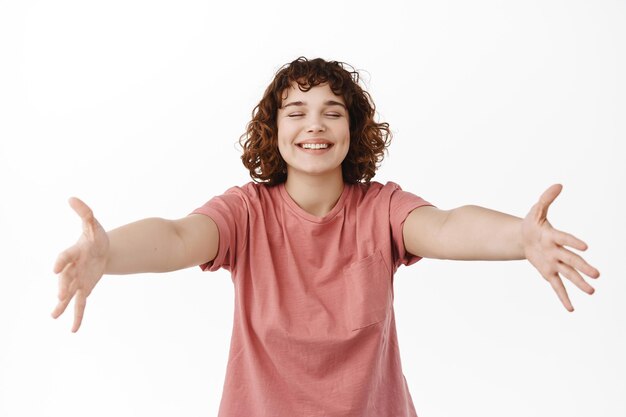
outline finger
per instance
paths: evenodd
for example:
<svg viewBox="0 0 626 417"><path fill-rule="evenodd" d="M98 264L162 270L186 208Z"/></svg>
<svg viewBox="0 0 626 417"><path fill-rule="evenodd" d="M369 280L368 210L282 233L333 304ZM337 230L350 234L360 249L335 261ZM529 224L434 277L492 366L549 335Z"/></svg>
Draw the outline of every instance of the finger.
<svg viewBox="0 0 626 417"><path fill-rule="evenodd" d="M83 231L90 236L93 236L93 228L97 222L90 207L77 197L71 197L68 201L73 210L80 216L83 222Z"/></svg>
<svg viewBox="0 0 626 417"><path fill-rule="evenodd" d="M86 303L86 297L81 289L76 291L75 305L75 309L74 322L72 332L77 332L81 325L84 314Z"/></svg>
<svg viewBox="0 0 626 417"><path fill-rule="evenodd" d="M69 296L59 301L59 302L53 311L52 310L51 316L55 319L59 317L66 309L73 296L73 294Z"/></svg>
<svg viewBox="0 0 626 417"><path fill-rule="evenodd" d="M75 294L79 281L77 277L74 263L69 263L59 277L60 280L59 285L58 299L64 299L69 296L73 296Z"/></svg>
<svg viewBox="0 0 626 417"><path fill-rule="evenodd" d="M71 284L73 280L74 276L72 269L74 264L69 262L59 276L59 283L58 296L59 300L65 299L68 296Z"/></svg>
<svg viewBox="0 0 626 417"><path fill-rule="evenodd" d="M67 200L72 209L84 220L88 220L93 214L93 213L89 206L80 199L76 197L71 197Z"/></svg>
<svg viewBox="0 0 626 417"><path fill-rule="evenodd" d="M575 269L580 271L591 278L597 279L600 275L599 271L595 268L590 265L579 255L562 247L558 249L558 260L563 263L574 268Z"/></svg>
<svg viewBox="0 0 626 417"><path fill-rule="evenodd" d="M579 288L583 291L591 295L595 292L594 288L589 285L577 271L568 265L559 262L558 269L560 274L568 279L572 282Z"/></svg>
<svg viewBox="0 0 626 417"><path fill-rule="evenodd" d="M59 302L57 306L52 313L53 318L56 318L62 314L71 300L74 296L76 292L77 280L72 279L67 270L65 270L60 277L61 282L58 299L59 297Z"/></svg>
<svg viewBox="0 0 626 417"><path fill-rule="evenodd" d="M560 193L562 189L562 184L555 184L551 186L541 195L537 204L537 211L536 215L538 220L542 220L547 218L548 208Z"/></svg>
<svg viewBox="0 0 626 417"><path fill-rule="evenodd" d="M569 298L566 290L558 274L556 274L548 280L550 284L557 294L564 307L569 311L573 313L574 309Z"/></svg>
<svg viewBox="0 0 626 417"><path fill-rule="evenodd" d="M555 236L554 234L554 239L556 243L562 246L567 246L572 247L579 250L584 251L588 249L588 245L583 241L568 233L554 229Z"/></svg>
<svg viewBox="0 0 626 417"><path fill-rule="evenodd" d="M53 267L53 272L57 274L64 270L67 265L72 262L79 257L80 249L75 245L58 254L57 258Z"/></svg>

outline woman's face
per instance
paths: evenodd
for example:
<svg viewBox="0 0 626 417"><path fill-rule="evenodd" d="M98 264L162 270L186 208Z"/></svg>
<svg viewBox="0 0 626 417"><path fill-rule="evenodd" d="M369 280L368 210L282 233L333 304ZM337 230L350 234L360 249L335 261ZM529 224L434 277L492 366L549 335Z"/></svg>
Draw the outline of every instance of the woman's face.
<svg viewBox="0 0 626 417"><path fill-rule="evenodd" d="M343 97L335 95L326 83L314 87L306 92L301 91L296 84L287 89L283 93L282 105L277 114L278 140L278 148L281 155L287 164L288 176L296 170L299 174L318 175L326 175L338 172L341 177L341 165L349 150L350 138L348 113ZM313 145L315 149L307 149L303 147L303 143L316 144L325 144L325 147L318 145Z"/></svg>

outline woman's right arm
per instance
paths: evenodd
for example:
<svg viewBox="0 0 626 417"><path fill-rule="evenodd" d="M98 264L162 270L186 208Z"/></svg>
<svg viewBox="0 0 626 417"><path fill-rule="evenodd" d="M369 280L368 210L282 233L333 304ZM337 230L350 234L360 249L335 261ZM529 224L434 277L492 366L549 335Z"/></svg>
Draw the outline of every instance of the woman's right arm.
<svg viewBox="0 0 626 417"><path fill-rule="evenodd" d="M214 259L217 253L219 238L217 226L211 218L202 214L193 214L178 220L170 220L159 218L146 218L120 227L107 232L110 243L108 259L104 274L128 274L150 272L169 272L199 265Z"/></svg>
<svg viewBox="0 0 626 417"><path fill-rule="evenodd" d="M83 233L75 244L59 254L53 268L53 272L59 274L58 304L51 314L53 318L59 317L65 310L71 299L75 297L75 317L72 331L76 333L82 321L87 298L103 274L127 274L147 272L167 272L198 265L212 260L216 257L219 241L219 234L216 224L210 217L200 214L193 214L178 220L170 220L159 218L148 218L122 226L107 233L95 218L91 209L83 202L76 198L70 198L69 204L82 219Z"/></svg>

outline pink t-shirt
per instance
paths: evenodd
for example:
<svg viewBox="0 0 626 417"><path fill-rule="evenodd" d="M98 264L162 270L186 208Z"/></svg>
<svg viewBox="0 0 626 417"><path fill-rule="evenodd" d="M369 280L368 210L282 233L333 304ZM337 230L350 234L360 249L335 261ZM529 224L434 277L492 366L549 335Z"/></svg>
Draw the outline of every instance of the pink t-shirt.
<svg viewBox="0 0 626 417"><path fill-rule="evenodd" d="M219 417L408 417L417 415L401 367L393 306L393 274L401 264L410 265L422 259L405 251L402 234L403 223L411 210L430 203L390 182L384 184L373 181L368 184L346 184L334 208L325 217L317 217L300 208L288 194L283 184L271 187L251 182L241 187L232 187L194 211L212 217L219 230L219 249L213 261L200 266L203 270L215 271L221 267L231 272L235 290L235 310L230 350L219 413Z"/></svg>

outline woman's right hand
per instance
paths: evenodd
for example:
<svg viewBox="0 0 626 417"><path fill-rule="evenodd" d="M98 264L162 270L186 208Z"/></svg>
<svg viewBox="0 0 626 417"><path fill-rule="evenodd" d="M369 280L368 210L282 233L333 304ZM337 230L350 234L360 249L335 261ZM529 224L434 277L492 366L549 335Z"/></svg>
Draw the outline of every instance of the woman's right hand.
<svg viewBox="0 0 626 417"><path fill-rule="evenodd" d="M95 218L91 209L78 198L70 197L69 204L82 219L83 233L75 244L59 254L53 268L53 273L59 274L59 281L58 304L51 314L56 319L64 312L71 299L75 297L74 322L72 332L77 332L81 324L84 313L87 298L104 273L108 259L109 249L109 238L106 232Z"/></svg>

